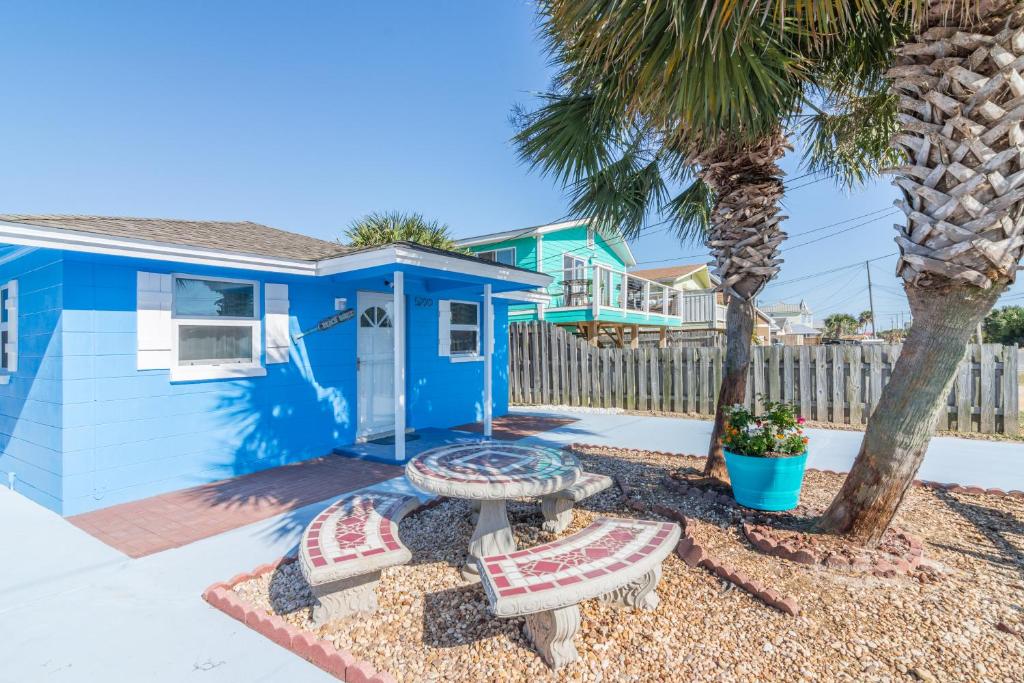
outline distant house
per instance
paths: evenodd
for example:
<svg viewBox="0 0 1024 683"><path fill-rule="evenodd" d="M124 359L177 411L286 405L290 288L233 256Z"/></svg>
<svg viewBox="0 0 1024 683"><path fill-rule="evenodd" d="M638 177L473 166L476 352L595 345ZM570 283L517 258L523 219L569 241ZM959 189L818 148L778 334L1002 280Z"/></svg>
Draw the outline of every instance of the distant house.
<svg viewBox="0 0 1024 683"><path fill-rule="evenodd" d="M507 306L547 286L551 278L534 270L406 243L361 250L253 223L72 216L0 216L0 477L18 492L62 514L71 515L183 487L328 454L336 447L393 434L396 460L403 459L406 429L449 427L507 412Z"/></svg>
<svg viewBox="0 0 1024 683"><path fill-rule="evenodd" d="M815 327L813 313L805 301L801 299L800 303L792 304L783 302L762 306L762 310L772 318L779 329L779 340L785 345L815 345L821 342L822 331Z"/></svg>
<svg viewBox="0 0 1024 683"><path fill-rule="evenodd" d="M632 271L633 275L640 276L683 291L683 321L679 328L684 336L693 339L707 339L711 344L721 341L725 332L725 314L724 295L713 288L719 283L706 264L681 264L673 266ZM779 330L770 316L755 307L756 316L754 333L760 344L771 344Z"/></svg>
<svg viewBox="0 0 1024 683"><path fill-rule="evenodd" d="M456 243L484 260L534 270L551 276L553 280L547 291L551 301L510 306L509 321L541 320L572 328L596 345L602 336L619 346L636 345L642 333L653 335L663 344L671 331L724 329L725 308L716 299L706 266L685 266L692 271L658 280L641 271L628 271L637 263L623 238L594 229L589 220L577 220L487 234L461 240Z"/></svg>

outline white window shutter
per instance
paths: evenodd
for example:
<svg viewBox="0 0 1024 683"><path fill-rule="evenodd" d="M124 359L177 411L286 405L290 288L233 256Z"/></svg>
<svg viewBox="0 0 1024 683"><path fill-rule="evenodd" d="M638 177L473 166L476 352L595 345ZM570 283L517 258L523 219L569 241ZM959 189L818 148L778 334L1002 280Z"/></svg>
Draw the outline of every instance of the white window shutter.
<svg viewBox="0 0 1024 683"><path fill-rule="evenodd" d="M11 280L6 284L8 296L6 303L8 326L8 339L5 350L7 355L8 360L7 371L12 372L17 371L18 365L18 280Z"/></svg>
<svg viewBox="0 0 1024 683"><path fill-rule="evenodd" d="M266 364L285 363L289 361L290 336L289 327L289 302L288 285L267 283L264 292L266 327Z"/></svg>
<svg viewBox="0 0 1024 683"><path fill-rule="evenodd" d="M170 274L152 273L140 271L137 274L137 366L138 370L159 369L169 369L172 364L171 288L173 279Z"/></svg>
<svg viewBox="0 0 1024 683"><path fill-rule="evenodd" d="M451 355L450 349L451 339L450 327L451 321L451 302L447 300L440 300L438 304L439 315L438 322L438 336L439 348L438 352L439 356L447 357Z"/></svg>

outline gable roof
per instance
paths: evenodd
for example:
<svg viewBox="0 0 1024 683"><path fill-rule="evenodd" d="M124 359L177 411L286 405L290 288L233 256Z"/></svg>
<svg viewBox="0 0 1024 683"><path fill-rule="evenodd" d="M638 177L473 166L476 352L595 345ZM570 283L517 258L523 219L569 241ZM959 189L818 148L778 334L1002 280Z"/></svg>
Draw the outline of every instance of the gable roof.
<svg viewBox="0 0 1024 683"><path fill-rule="evenodd" d="M802 299L800 302L796 304L781 302L765 305L760 308L770 314L792 314L811 313L810 309Z"/></svg>
<svg viewBox="0 0 1024 683"><path fill-rule="evenodd" d="M696 272L707 267L706 264L682 264L674 266L637 270L631 270L630 274L645 278L652 281L674 280Z"/></svg>
<svg viewBox="0 0 1024 683"><path fill-rule="evenodd" d="M589 225L593 221L589 219L579 219L498 232L490 233L461 239L455 241L456 246L467 247L486 245L513 239L543 235L567 229ZM625 239L618 237L610 239L602 236L606 243L622 260L626 266L632 266L637 263Z"/></svg>
<svg viewBox="0 0 1024 683"><path fill-rule="evenodd" d="M348 253L354 250L344 245L247 221L210 221L80 215L36 215L0 214L0 221L86 233L244 253L275 258L283 258L304 261L315 261Z"/></svg>

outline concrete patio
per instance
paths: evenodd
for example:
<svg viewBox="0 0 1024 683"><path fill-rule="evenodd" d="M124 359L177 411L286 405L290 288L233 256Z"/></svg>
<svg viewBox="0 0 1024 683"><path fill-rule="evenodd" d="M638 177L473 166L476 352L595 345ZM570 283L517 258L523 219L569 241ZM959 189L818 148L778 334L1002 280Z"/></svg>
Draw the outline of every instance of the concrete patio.
<svg viewBox="0 0 1024 683"><path fill-rule="evenodd" d="M162 681L329 681L335 679L204 603L199 594L209 585L293 551L305 524L327 504L325 500L196 542L134 560L100 542L53 513L8 490L0 489L0 517L4 522L0 553L5 561L0 586L0 682L129 680ZM543 415L577 420L521 441L560 445L579 442L698 454L705 448L710 422L611 414L559 411ZM1006 489L1024 489L1024 445L943 437L934 439L920 474L922 478ZM854 458L862 434L856 432L811 430L811 467L843 470ZM407 486L400 477L375 486L389 488Z"/></svg>

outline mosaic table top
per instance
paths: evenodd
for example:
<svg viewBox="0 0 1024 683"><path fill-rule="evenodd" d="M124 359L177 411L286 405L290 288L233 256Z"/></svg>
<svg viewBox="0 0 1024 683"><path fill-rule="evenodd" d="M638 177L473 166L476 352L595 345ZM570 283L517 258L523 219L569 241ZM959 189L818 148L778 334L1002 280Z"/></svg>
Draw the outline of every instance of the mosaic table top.
<svg viewBox="0 0 1024 683"><path fill-rule="evenodd" d="M478 565L482 582L494 613L498 616L512 616L559 608L600 596L641 577L663 561L679 541L680 529L676 523L648 520L600 518L579 532L553 542L506 554L479 558Z"/></svg>
<svg viewBox="0 0 1024 683"><path fill-rule="evenodd" d="M382 492L370 492L351 495L343 498L323 510L307 527L302 536L299 557L302 570L309 584L317 585L354 576L385 567L408 562L412 555L400 541L398 535L398 524L404 516L419 506L418 498L412 496Z"/></svg>
<svg viewBox="0 0 1024 683"><path fill-rule="evenodd" d="M583 474L578 460L570 453L542 446L530 446L499 442L479 442L447 445L424 452L409 462L406 467L406 476L412 484L421 490L444 496L467 499L500 500L518 497L539 496L561 490L573 484Z"/></svg>

